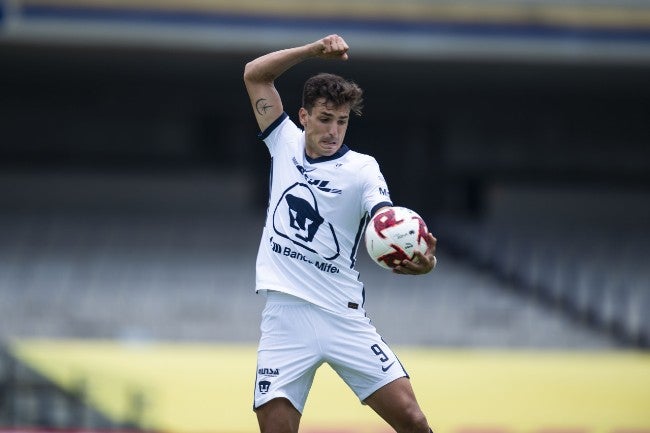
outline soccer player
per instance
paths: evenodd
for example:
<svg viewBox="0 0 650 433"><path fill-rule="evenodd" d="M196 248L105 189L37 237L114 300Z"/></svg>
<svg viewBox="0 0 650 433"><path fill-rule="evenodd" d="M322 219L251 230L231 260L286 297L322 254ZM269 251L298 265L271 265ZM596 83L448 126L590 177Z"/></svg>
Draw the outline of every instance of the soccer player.
<svg viewBox="0 0 650 433"><path fill-rule="evenodd" d="M248 63L244 72L244 80L261 133L259 137L264 141L271 155L270 193L265 224L256 263L256 291L268 297L262 316L254 399L254 407L262 433L296 433L304 406L317 368L327 362L355 393L361 402L369 406L399 433L427 433L431 431L426 418L417 402L408 376L401 363L374 328L364 311L364 288L354 267L356 255L368 217L392 204L386 183L374 158L351 150L343 143L351 113L361 114L362 90L354 83L332 74L319 74L308 79L304 85L302 106L297 113L301 128L292 122L285 111L274 81L289 68L309 58L348 59L348 44L339 35L330 35L306 45L268 53ZM412 261L405 260L393 270L400 274L425 274L434 268L436 239L428 233L426 254L417 253Z"/></svg>

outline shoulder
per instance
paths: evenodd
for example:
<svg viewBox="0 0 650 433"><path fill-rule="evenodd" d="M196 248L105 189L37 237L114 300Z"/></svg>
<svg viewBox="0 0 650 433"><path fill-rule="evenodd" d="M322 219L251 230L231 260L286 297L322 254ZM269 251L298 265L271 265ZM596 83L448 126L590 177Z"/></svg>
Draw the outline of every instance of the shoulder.
<svg viewBox="0 0 650 433"><path fill-rule="evenodd" d="M350 162L361 165L371 163L377 164L376 160L373 156L366 154L350 149L345 155L345 156Z"/></svg>
<svg viewBox="0 0 650 433"><path fill-rule="evenodd" d="M281 147L291 147L291 143L295 143L296 146L301 146L301 142L300 138L304 135L303 130L294 123L284 111L277 119L268 126L265 130L258 134L258 137L265 142L268 148L274 153L276 148Z"/></svg>
<svg viewBox="0 0 650 433"><path fill-rule="evenodd" d="M258 138L265 141L272 135L276 135L281 132L287 130L287 127L293 126L296 130L300 130L291 120L286 112L282 112L282 114L265 129L258 134Z"/></svg>
<svg viewBox="0 0 650 433"><path fill-rule="evenodd" d="M377 171L379 170L379 165L377 161L373 156L355 151L351 150L345 154L346 159L352 167L356 170L360 172L368 170Z"/></svg>

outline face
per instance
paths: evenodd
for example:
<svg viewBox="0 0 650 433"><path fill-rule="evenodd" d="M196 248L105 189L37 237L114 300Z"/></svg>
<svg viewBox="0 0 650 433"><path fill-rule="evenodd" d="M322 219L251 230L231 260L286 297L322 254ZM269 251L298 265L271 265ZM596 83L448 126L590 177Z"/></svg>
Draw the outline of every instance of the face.
<svg viewBox="0 0 650 433"><path fill-rule="evenodd" d="M342 145L346 132L350 115L350 108L347 104L340 107L335 107L331 104L327 104L324 98L320 98L316 103L312 109L311 114L304 108L300 108L299 115L300 121L304 128L306 140L306 153L309 157L314 158L326 156L330 156L337 152Z"/></svg>

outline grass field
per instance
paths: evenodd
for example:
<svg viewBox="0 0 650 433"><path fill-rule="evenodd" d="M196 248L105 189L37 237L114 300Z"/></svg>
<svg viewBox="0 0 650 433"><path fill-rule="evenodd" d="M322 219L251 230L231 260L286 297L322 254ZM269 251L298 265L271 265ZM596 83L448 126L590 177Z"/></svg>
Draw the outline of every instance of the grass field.
<svg viewBox="0 0 650 433"><path fill-rule="evenodd" d="M576 432L595 433L650 432L650 353L630 352L577 352L450 350L395 347L398 355L410 374L420 403L437 433L485 432L498 433ZM10 347L14 354L64 387L71 387L83 380L87 386L89 399L103 412L113 419L122 420L132 416L134 396L143 396L142 427L174 433L253 433L258 429L252 408L252 399L255 364L255 347L250 345L154 344L123 344L105 341L13 341ZM371 410L363 406L328 366L324 365L318 372L304 413L301 432L311 433L385 433L391 431Z"/></svg>

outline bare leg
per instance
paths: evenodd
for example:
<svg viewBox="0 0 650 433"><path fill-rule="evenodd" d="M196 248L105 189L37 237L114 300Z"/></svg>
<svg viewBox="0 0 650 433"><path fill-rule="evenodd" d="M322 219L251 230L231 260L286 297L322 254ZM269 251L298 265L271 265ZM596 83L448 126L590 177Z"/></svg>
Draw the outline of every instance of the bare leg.
<svg viewBox="0 0 650 433"><path fill-rule="evenodd" d="M275 398L256 409L256 412L261 433L297 433L301 417L301 413L285 398Z"/></svg>
<svg viewBox="0 0 650 433"><path fill-rule="evenodd" d="M402 377L384 386L369 396L364 402L369 406L378 414L393 428L399 433L428 433L431 431L426 418L418 404L409 379Z"/></svg>

